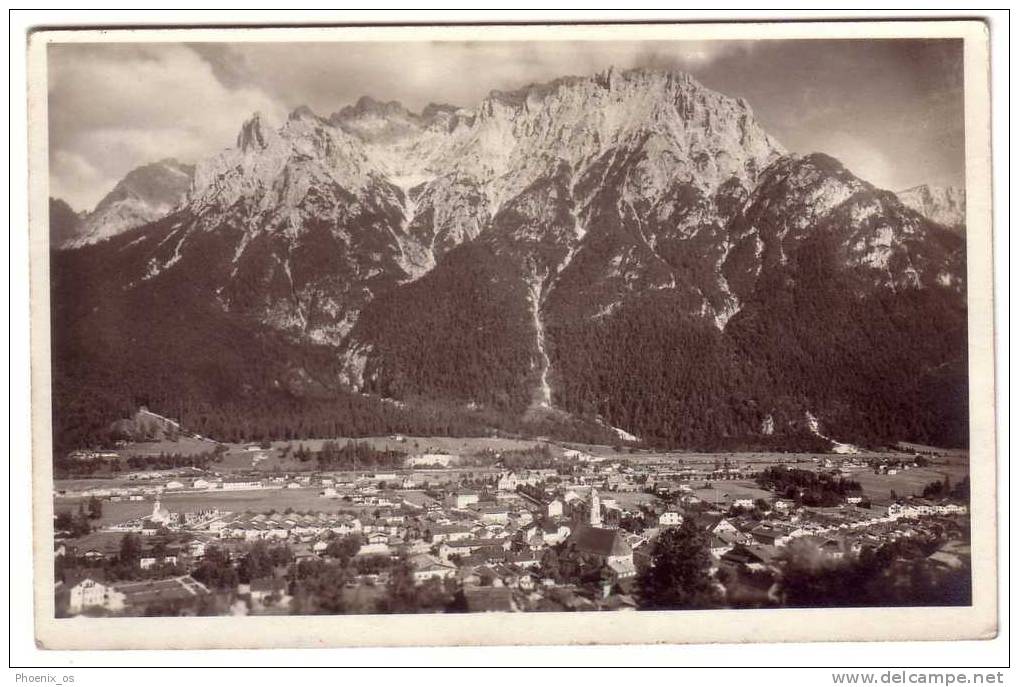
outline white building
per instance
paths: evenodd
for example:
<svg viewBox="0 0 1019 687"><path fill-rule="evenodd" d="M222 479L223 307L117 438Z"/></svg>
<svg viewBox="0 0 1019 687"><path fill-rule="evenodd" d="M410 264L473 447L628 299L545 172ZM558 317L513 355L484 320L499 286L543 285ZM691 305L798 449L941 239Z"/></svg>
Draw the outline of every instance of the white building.
<svg viewBox="0 0 1019 687"><path fill-rule="evenodd" d="M458 461L458 456L446 454L427 453L408 457L405 461L405 467L432 466L438 465L444 467L448 467Z"/></svg>
<svg viewBox="0 0 1019 687"><path fill-rule="evenodd" d="M223 480L221 487L224 490L241 490L258 489L262 487L262 484L260 480L247 478L245 479L231 479Z"/></svg>
<svg viewBox="0 0 1019 687"><path fill-rule="evenodd" d="M418 554L411 557L409 561L413 569L412 574L414 580L416 584L420 584L429 579L433 578L441 580L454 577L458 569L454 566L443 562L429 554Z"/></svg>
<svg viewBox="0 0 1019 687"><path fill-rule="evenodd" d="M456 509L464 509L471 505L479 502L479 495L475 492L462 492L453 495L453 504Z"/></svg>
<svg viewBox="0 0 1019 687"><path fill-rule="evenodd" d="M85 608L104 608L108 610L119 610L123 608L124 602L124 594L117 592L112 586L108 586L86 577L70 588L68 609L73 614L81 613Z"/></svg>
<svg viewBox="0 0 1019 687"><path fill-rule="evenodd" d="M676 511L666 511L659 516L658 523L660 527L676 526L681 525L683 521L682 515Z"/></svg>

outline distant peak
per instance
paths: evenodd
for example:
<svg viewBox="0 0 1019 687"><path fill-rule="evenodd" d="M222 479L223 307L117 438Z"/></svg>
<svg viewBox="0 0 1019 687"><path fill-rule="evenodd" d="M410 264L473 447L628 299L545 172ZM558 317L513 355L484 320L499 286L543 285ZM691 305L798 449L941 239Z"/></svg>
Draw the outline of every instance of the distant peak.
<svg viewBox="0 0 1019 687"><path fill-rule="evenodd" d="M190 176L194 171L194 165L182 162L174 157L167 157L156 162L153 166L161 168L165 171L169 171L173 173L182 174Z"/></svg>
<svg viewBox="0 0 1019 687"><path fill-rule="evenodd" d="M430 103L424 107L421 113L422 117L427 119L435 116L441 113L455 114L460 108L454 105L443 103Z"/></svg>
<svg viewBox="0 0 1019 687"><path fill-rule="evenodd" d="M292 111L289 116L289 120L314 119L318 119L318 116L306 105L301 105Z"/></svg>
<svg viewBox="0 0 1019 687"><path fill-rule="evenodd" d="M354 105L344 107L340 111L333 115L333 118L348 119L372 114L383 115L393 115L397 114L410 115L410 114L399 101L393 101L383 102L365 94L359 98Z"/></svg>
<svg viewBox="0 0 1019 687"><path fill-rule="evenodd" d="M514 107L522 106L528 99L543 98L559 91L560 89L587 83L594 84L603 89L613 91L621 87L659 89L663 90L676 89L701 89L705 88L688 73L684 71L660 68L639 67L623 70L610 67L589 77L573 76L565 76L546 82L529 84L521 88L510 90L491 90L482 105L482 111L490 110L493 102ZM749 111L749 105L743 100L740 104Z"/></svg>
<svg viewBox="0 0 1019 687"><path fill-rule="evenodd" d="M960 187L952 185L945 185L943 186L924 183L914 186L898 191L897 194L902 195L908 195L932 197L938 195L947 197L960 196L964 195L964 190Z"/></svg>
<svg viewBox="0 0 1019 687"><path fill-rule="evenodd" d="M689 73L681 70L655 67L636 67L618 71L615 67L611 67L591 77L604 87L608 88L617 83L639 81L659 81L696 85L701 85Z"/></svg>

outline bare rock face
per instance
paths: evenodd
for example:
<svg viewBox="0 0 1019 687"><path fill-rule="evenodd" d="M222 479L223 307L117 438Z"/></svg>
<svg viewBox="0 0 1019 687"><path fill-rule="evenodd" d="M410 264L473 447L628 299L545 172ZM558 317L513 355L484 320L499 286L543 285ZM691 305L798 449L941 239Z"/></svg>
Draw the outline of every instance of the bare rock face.
<svg viewBox="0 0 1019 687"><path fill-rule="evenodd" d="M640 436L687 436L648 409L662 408L673 417L698 411L689 399L707 375L717 384L768 395L782 377L744 379L740 371L753 352L740 348L747 336L787 337L765 326L768 317L819 288L857 300L922 292L953 300L965 293L964 245L950 223L962 201L957 195L911 190L898 195L879 190L825 155L792 156L758 124L748 103L708 90L686 74L651 70L610 71L590 78L569 77L508 92L493 92L472 109L433 103L419 112L365 97L325 118L299 107L278 127L256 114L241 126L234 146L190 169L167 161L132 172L85 222L91 232L72 246L96 243L109 270L104 287L140 303L163 294L178 294L257 330L281 335L293 344L330 346L344 369L335 379L318 381L394 398L426 397L508 412L558 409L593 414ZM725 395L704 402L730 408L697 424L699 433L728 433L761 427L765 415L780 433L782 413L800 419L808 407L824 413L836 402L811 389L782 390L786 411ZM667 366L684 355L692 368L660 387L636 381L656 374L647 361ZM156 221L132 223L116 217L142 217L142 204ZM939 366L946 354L940 349L922 361ZM186 181L186 189L154 181L163 178Z"/></svg>
<svg viewBox="0 0 1019 687"><path fill-rule="evenodd" d="M965 217L966 207L965 190L954 186L930 186L925 184L901 191L897 193L898 198L907 206L915 210L928 219L944 226L960 232L965 232Z"/></svg>
<svg viewBox="0 0 1019 687"><path fill-rule="evenodd" d="M169 158L131 170L100 202L92 212L85 214L74 233L58 244L61 248L75 248L103 241L129 230L160 219L168 214L180 203L191 183L194 167Z"/></svg>

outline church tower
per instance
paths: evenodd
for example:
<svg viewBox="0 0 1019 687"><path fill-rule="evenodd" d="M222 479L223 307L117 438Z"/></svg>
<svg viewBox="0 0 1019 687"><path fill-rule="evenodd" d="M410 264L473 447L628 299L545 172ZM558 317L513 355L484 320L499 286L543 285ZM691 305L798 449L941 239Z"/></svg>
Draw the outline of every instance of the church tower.
<svg viewBox="0 0 1019 687"><path fill-rule="evenodd" d="M149 519L154 523L163 524L170 522L170 514L168 510L162 507L159 496L157 496L154 505L152 514Z"/></svg>
<svg viewBox="0 0 1019 687"><path fill-rule="evenodd" d="M600 500L596 489L592 488L591 492L590 507L590 514L589 523L591 527L600 527L602 523L601 519L600 504Z"/></svg>

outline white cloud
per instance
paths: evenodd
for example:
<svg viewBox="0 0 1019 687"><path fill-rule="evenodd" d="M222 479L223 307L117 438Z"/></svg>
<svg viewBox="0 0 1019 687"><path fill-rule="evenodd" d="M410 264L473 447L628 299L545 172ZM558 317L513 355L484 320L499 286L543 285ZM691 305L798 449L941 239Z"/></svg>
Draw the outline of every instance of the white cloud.
<svg viewBox="0 0 1019 687"><path fill-rule="evenodd" d="M892 163L883 151L869 142L865 138L842 132L834 132L817 145L816 150L837 158L851 172L858 177L882 189L899 190L897 183L899 172L898 166Z"/></svg>
<svg viewBox="0 0 1019 687"><path fill-rule="evenodd" d="M663 42L618 41L522 42L419 42L398 43L319 43L299 45L249 43L199 49L228 80L256 84L290 106L307 105L320 114L328 114L366 94L380 99L401 101L405 106L418 110L429 102L446 102L471 108L492 90L508 90L569 75L589 75L612 67L623 69L639 66L685 69L703 68L719 58L747 48L742 44L705 41Z"/></svg>
<svg viewBox="0 0 1019 687"><path fill-rule="evenodd" d="M116 183L117 179L103 174L84 157L71 151L51 149L50 170L50 196L63 199L76 211L89 209L95 205L93 198L95 189L109 187Z"/></svg>
<svg viewBox="0 0 1019 687"><path fill-rule="evenodd" d="M193 48L183 44L65 44L50 48L50 100L51 192L79 209L91 209L126 173L137 166L170 156L191 164L231 145L242 122L257 109L274 121L283 121L288 110L305 104L326 115L364 95L397 100L416 110L431 102L446 102L471 107L493 90L509 90L567 75L587 75L612 67L619 69L641 66L693 69L732 52L733 46L709 42L657 43L633 42L474 42L381 44L377 43L263 44L211 44Z"/></svg>
<svg viewBox="0 0 1019 687"><path fill-rule="evenodd" d="M133 168L169 156L191 163L231 144L242 121L254 111L261 111L279 120L284 114L277 100L255 87L229 89L217 80L209 64L185 46L164 44L147 46L57 46L50 54L50 107L51 184L54 195L66 195L77 209L91 209L115 182Z"/></svg>

